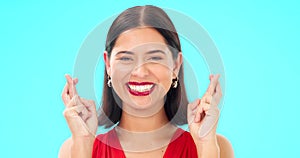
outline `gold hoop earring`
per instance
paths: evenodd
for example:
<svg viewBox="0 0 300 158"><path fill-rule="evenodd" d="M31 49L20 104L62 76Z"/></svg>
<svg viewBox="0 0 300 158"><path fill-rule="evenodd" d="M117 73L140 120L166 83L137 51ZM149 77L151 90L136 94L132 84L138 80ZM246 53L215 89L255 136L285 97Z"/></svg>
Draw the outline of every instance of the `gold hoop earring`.
<svg viewBox="0 0 300 158"><path fill-rule="evenodd" d="M112 77L108 76L107 86L110 87L112 87L112 83L111 78Z"/></svg>

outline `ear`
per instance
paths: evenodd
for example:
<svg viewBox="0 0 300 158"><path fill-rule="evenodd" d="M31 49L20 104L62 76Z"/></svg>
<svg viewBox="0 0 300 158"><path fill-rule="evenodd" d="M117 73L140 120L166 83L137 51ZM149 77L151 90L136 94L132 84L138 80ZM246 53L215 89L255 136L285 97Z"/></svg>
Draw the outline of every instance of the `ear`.
<svg viewBox="0 0 300 158"><path fill-rule="evenodd" d="M183 60L182 52L179 52L176 59L174 63L173 72L174 72L173 74L174 76L173 75L174 78L178 77L179 72L182 64Z"/></svg>
<svg viewBox="0 0 300 158"><path fill-rule="evenodd" d="M108 72L106 72L110 77L111 73L111 69L110 62L107 51L104 51L103 56L105 64L106 70Z"/></svg>

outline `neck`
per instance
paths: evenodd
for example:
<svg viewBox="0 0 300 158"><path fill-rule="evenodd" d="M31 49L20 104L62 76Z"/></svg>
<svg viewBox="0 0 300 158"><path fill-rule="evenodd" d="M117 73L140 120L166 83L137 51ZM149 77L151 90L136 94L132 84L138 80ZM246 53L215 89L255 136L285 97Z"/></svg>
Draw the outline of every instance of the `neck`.
<svg viewBox="0 0 300 158"><path fill-rule="evenodd" d="M120 127L129 131L142 132L152 131L160 128L167 124L169 122L164 110L163 106L158 112L150 116L144 117L142 117L131 115L123 110L121 118L119 125L119 127Z"/></svg>

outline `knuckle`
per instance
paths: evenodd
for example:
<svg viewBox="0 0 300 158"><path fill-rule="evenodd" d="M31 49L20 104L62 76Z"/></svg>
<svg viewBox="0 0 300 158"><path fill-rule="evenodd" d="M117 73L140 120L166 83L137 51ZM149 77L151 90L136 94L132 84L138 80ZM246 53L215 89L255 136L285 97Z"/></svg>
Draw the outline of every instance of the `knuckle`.
<svg viewBox="0 0 300 158"><path fill-rule="evenodd" d="M67 118L69 116L68 111L66 108L63 112L63 116Z"/></svg>
<svg viewBox="0 0 300 158"><path fill-rule="evenodd" d="M61 97L64 101L65 96L64 92L61 93Z"/></svg>

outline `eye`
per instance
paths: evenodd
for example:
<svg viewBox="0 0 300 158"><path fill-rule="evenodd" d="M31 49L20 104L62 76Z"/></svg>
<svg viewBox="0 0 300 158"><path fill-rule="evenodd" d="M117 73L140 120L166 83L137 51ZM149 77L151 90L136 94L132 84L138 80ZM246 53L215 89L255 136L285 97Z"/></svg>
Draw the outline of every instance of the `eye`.
<svg viewBox="0 0 300 158"><path fill-rule="evenodd" d="M162 60L164 58L157 56L153 56L155 57L150 57L149 60L156 60L154 61Z"/></svg>
<svg viewBox="0 0 300 158"><path fill-rule="evenodd" d="M124 61L132 61L133 59L129 57L122 57L120 58L119 59L119 60Z"/></svg>

